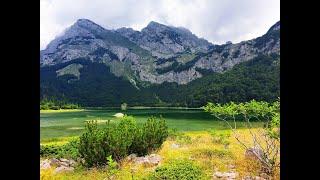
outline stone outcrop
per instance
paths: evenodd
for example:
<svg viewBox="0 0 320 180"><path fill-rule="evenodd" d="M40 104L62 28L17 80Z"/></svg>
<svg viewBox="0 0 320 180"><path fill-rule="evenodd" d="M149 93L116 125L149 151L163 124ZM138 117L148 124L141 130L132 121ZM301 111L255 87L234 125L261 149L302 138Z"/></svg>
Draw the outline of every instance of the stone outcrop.
<svg viewBox="0 0 320 180"><path fill-rule="evenodd" d="M53 159L47 159L40 162L40 169L46 170L45 169L55 168L54 173L71 172L73 171L77 163L74 160L70 159L71 160L60 158L62 159L51 158Z"/></svg>

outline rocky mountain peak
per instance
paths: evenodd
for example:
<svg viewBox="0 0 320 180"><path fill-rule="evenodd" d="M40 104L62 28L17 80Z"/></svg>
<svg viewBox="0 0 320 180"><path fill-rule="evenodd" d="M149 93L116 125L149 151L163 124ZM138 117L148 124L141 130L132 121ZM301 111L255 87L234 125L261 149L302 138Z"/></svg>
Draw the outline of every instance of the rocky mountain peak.
<svg viewBox="0 0 320 180"><path fill-rule="evenodd" d="M268 31L268 32L273 31L281 30L280 29L280 21L279 21L272 26L271 27Z"/></svg>
<svg viewBox="0 0 320 180"><path fill-rule="evenodd" d="M157 23L159 22L151 21L146 27L141 30L142 33L147 33L149 34L152 33L150 34L154 33L158 33L162 32L166 30L170 30L170 27L163 24Z"/></svg>
<svg viewBox="0 0 320 180"><path fill-rule="evenodd" d="M84 29L92 33L97 33L102 31L106 31L106 29L105 29L99 25L87 19L79 19L68 29L70 30L74 29L76 30L80 29Z"/></svg>
<svg viewBox="0 0 320 180"><path fill-rule="evenodd" d="M164 27L168 27L165 25L154 21L150 21L147 26L147 28L151 28Z"/></svg>
<svg viewBox="0 0 320 180"><path fill-rule="evenodd" d="M92 24L96 25L97 25L97 24L90 20L89 19L81 18L82 19L78 19L75 23L76 24L83 24L83 25L87 24L94 25Z"/></svg>
<svg viewBox="0 0 320 180"><path fill-rule="evenodd" d="M222 72L231 69L233 66L242 62L251 60L259 54L280 54L280 21L273 25L266 34L255 39L234 44L230 42L223 45L214 45L204 39L198 37L186 28L169 26L152 21L144 28L140 31L125 27L114 30L108 30L87 19L79 19L60 36L51 42L45 50L40 52L40 61L41 65L53 65L68 62L80 58L96 62L101 62L111 67L112 71L115 75L152 83L175 82L179 84L186 84L198 78L202 77L205 72L201 70L212 72Z"/></svg>

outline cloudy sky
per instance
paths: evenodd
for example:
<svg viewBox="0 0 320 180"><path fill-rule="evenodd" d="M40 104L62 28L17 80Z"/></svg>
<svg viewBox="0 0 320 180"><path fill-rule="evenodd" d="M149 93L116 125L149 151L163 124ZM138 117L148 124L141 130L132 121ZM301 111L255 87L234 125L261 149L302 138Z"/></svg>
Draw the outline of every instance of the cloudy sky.
<svg viewBox="0 0 320 180"><path fill-rule="evenodd" d="M121 27L132 27L133 29L140 30L147 25L150 21L154 21L168 25L185 27L198 36L206 39L215 44L221 44L227 41L231 41L235 43L245 40L251 39L262 35L275 23L280 20L280 0L183 0L75 0L40 0L40 49L44 49L48 43L61 33L66 28L74 23L77 19L84 18L91 20L107 29L115 29Z"/></svg>

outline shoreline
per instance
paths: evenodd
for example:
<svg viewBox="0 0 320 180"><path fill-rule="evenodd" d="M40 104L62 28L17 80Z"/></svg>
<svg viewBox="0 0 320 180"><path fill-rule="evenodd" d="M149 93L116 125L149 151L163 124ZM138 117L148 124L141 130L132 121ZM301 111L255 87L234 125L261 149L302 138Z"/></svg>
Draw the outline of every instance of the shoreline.
<svg viewBox="0 0 320 180"><path fill-rule="evenodd" d="M128 107L127 110L147 109L161 109L184 110L201 110L204 108L200 107L196 108L186 107L151 107L139 106L135 106L133 107ZM62 111L75 111L92 110L97 110L102 109L100 110L107 109L120 109L118 110L122 111L120 107L84 107L80 109L63 109L55 110L51 109L47 110L40 110L40 112L44 112L48 111L52 112L57 111L55 112Z"/></svg>

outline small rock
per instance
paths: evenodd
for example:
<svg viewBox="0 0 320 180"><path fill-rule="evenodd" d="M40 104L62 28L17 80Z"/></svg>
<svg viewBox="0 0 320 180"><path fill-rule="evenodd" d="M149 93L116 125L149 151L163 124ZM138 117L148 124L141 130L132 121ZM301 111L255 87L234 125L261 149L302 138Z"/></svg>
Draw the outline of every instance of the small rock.
<svg viewBox="0 0 320 180"><path fill-rule="evenodd" d="M40 169L47 169L51 168L50 161L49 160L45 160L41 162L40 165Z"/></svg>
<svg viewBox="0 0 320 180"><path fill-rule="evenodd" d="M54 172L55 173L70 172L74 171L74 168L72 167L60 166L56 168Z"/></svg>
<svg viewBox="0 0 320 180"><path fill-rule="evenodd" d="M133 161L137 156L136 154L129 154L131 155L127 156L127 160L129 161Z"/></svg>
<svg viewBox="0 0 320 180"><path fill-rule="evenodd" d="M152 164L156 165L159 164L159 163L161 160L162 159L161 156L160 156L156 154L152 154L147 158L149 158L149 162Z"/></svg>
<svg viewBox="0 0 320 180"><path fill-rule="evenodd" d="M69 163L65 162L60 162L60 166L63 166L68 167L69 165Z"/></svg>
<svg viewBox="0 0 320 180"><path fill-rule="evenodd" d="M244 180L265 180L267 179L257 176L253 176L255 177L251 176L247 176L241 179Z"/></svg>
<svg viewBox="0 0 320 180"><path fill-rule="evenodd" d="M237 173L235 172L226 172L224 173L220 172L216 172L215 171L214 176L218 178L223 178L229 180L236 179L237 175Z"/></svg>
<svg viewBox="0 0 320 180"><path fill-rule="evenodd" d="M69 161L69 165L73 167L76 165L76 161L75 161L71 159Z"/></svg>
<svg viewBox="0 0 320 180"><path fill-rule="evenodd" d="M139 157L135 158L135 163L140 164L146 163L145 164L149 163L148 158L144 157Z"/></svg>
<svg viewBox="0 0 320 180"><path fill-rule="evenodd" d="M68 159L60 158L61 163L62 162L64 162L68 163L70 161Z"/></svg>
<svg viewBox="0 0 320 180"><path fill-rule="evenodd" d="M180 147L180 145L178 144L173 143L171 146L172 149L176 149Z"/></svg>
<svg viewBox="0 0 320 180"><path fill-rule="evenodd" d="M59 166L60 162L58 159L54 158L53 157L50 161L50 165L53 166Z"/></svg>
<svg viewBox="0 0 320 180"><path fill-rule="evenodd" d="M154 165L158 165L162 158L160 158L162 157L156 154L150 154L152 155L147 156L149 155L142 157L138 157L134 158L135 163L139 164Z"/></svg>

